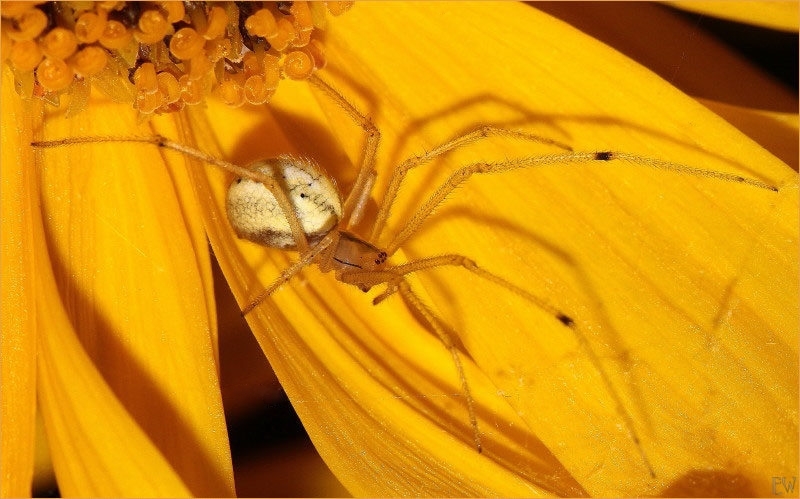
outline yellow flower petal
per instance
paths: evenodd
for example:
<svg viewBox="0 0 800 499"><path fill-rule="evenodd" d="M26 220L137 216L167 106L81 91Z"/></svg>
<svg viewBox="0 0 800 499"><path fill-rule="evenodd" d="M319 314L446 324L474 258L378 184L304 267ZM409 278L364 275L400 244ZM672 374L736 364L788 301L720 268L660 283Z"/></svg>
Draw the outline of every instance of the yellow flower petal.
<svg viewBox="0 0 800 499"><path fill-rule="evenodd" d="M789 1L738 1L734 2L720 1L693 1L687 2L668 2L674 7L693 12L698 12L725 19L784 31L797 32L800 24L800 19L797 2Z"/></svg>
<svg viewBox="0 0 800 499"><path fill-rule="evenodd" d="M207 244L193 204L179 205L176 196L194 196L182 170L167 172L157 150L143 153L106 144L95 147L66 147L41 153L44 191L43 199L48 247L55 259L57 280L71 320L95 364L124 405L193 493L203 495L232 495L234 491L231 460L219 390L213 300ZM111 134L123 136L153 134L135 127L135 112L128 110L126 119L112 107L95 103L89 111L68 120L56 112L46 118L39 139ZM57 424L53 414L45 414L50 439L63 443L52 448L55 462L73 461L91 472L91 465L103 467L94 451L70 439L81 434L62 433L79 423L68 418ZM72 467L57 467L62 492L74 495L117 494L140 495L144 489L95 489L93 484L72 475ZM40 377L52 381L41 389L69 382L69 370L41 360L47 357L40 354ZM31 125L24 120L15 121L4 109L4 119L12 119L3 129L5 145L18 129L29 142ZM105 446L100 450L106 464L124 462L124 438L114 446ZM92 400L99 405L76 404L84 413L71 415L80 419L107 410L101 405L110 402L102 398ZM58 294L36 298L44 309L59 307ZM10 79L4 83L4 102L18 102ZM21 464L32 452L32 440L25 446L18 442ZM108 468L109 480L130 475L128 470ZM20 269L8 275L26 282L31 273ZM31 160L16 163L18 169L31 173ZM183 489L166 489L159 494L181 494ZM30 481L30 469L21 473L22 480ZM60 411L59 405L49 405L45 411ZM131 162L130 158L141 158L143 163ZM32 108L26 108L23 116L29 116ZM15 306L26 310L21 300ZM27 146L9 148L25 151ZM27 390L33 390L29 376Z"/></svg>
<svg viewBox="0 0 800 499"><path fill-rule="evenodd" d="M590 355L556 318L508 292L457 269L443 269L412 276L411 286L458 334L483 436L485 454L476 453L460 387L449 353L396 296L374 308L368 295L308 268L249 316L253 329L322 455L350 491L357 494L454 495L622 495L716 493L715 483L734 483L728 494L768 493L770 476L797 474L797 283L784 277L797 274L797 195L795 174L703 108L628 61L525 6L513 4L359 4L330 35L330 80L378 122L384 136L376 198L385 186L392 166L482 122L520 128L564 141L583 151L614 149L762 178L782 188L777 193L614 163L523 171L469 180L393 258L397 262L448 252L465 253L484 267L548 299L577 320L626 410L620 411ZM195 111L180 129L160 132L207 149L217 136L225 157L242 164L264 155L297 150L317 158L346 189L351 184L363 137L338 108L319 98L333 126L325 125L306 88L283 85L275 99L273 116L255 108L231 112L209 104L211 129ZM244 306L289 263L291 256L235 240L224 218L225 175L199 165L191 170L210 237L239 302ZM489 139L409 174L385 235L396 234L434 187L459 165L550 153L549 147ZM93 192L103 199L121 179L148 207L164 197L165 178L148 177L144 183L125 172ZM141 145L76 147L73 164L91 154L127 151L141 167L162 168L154 148ZM137 204L124 204L125 210L104 208L119 218L126 242L137 236L127 215L139 212L144 227L163 219ZM87 248L65 243L62 222L52 225L51 247L78 253ZM656 476L651 478L625 423L628 412ZM48 187L77 184L48 171ZM203 240L180 236L185 256ZM98 296L127 296L104 284L97 286ZM195 291L209 286L193 274L187 287ZM155 229L170 234L182 231L166 220ZM120 372L100 365L113 387ZM47 208L60 213L58 196L47 196ZM192 483L175 459L168 457L186 483ZM174 282L157 284L160 294L175 289ZM213 357L201 341L199 358ZM81 337L96 358L92 340ZM144 340L148 352L159 347Z"/></svg>
<svg viewBox="0 0 800 499"><path fill-rule="evenodd" d="M50 307L37 307L39 323L43 332L39 336L39 371L38 394L44 418L60 492L66 496L187 496L190 492L156 446L151 441L109 388L80 344L65 312L61 306L53 277L39 270L36 283L44 297L49 295ZM40 246L38 253L45 257L46 251Z"/></svg>
<svg viewBox="0 0 800 499"><path fill-rule="evenodd" d="M798 170L797 140L798 134L798 113L784 113L745 108L708 100L702 99L700 101L707 107L753 139L796 171Z"/></svg>
<svg viewBox="0 0 800 499"><path fill-rule="evenodd" d="M403 28L414 25L414 43L399 57L386 44L374 43L362 50L343 35L332 37L331 66L348 66L347 76L374 95L376 120L390 133L412 128L426 150L437 142L422 134L439 132L425 120L438 117L452 129L468 128L467 123L526 120L580 150L617 149L720 170L732 170L771 179L785 190L777 197L731 185L708 185L689 178L621 166L619 173L603 166L524 172L512 178L483 178L456 194L439 213L445 220L424 233L417 256L467 250L478 262L547 296L587 321L603 358L619 358L615 384L632 398L629 406L653 440L644 442L660 483L677 482L698 464L748 476L755 490L767 491L771 469L793 467L794 457L781 462L761 446L767 427L782 427L785 448L796 449L795 403L760 405L755 424L751 415L725 419L725 399L701 413L704 422L687 428L675 419L676 409L699 404L690 393L742 394L751 390L748 405L760 391L734 367L733 360L747 366L762 384L791 398L796 391L796 315L797 283L754 270L762 256L775 272L793 274L797 266L796 199L795 174L656 78L562 27L513 6L491 5L471 22L462 11L447 36L469 47L469 62L442 47L433 27L424 32L425 18L439 18L443 13L416 6L412 18L385 24L377 13L352 12L336 29L358 29L362 24L390 39L402 37ZM486 310L493 301L484 293L474 302L454 303L451 322L460 321L464 331L494 331L461 339L495 384L506 394L521 393L517 406L531 426L593 495L641 494L656 484L646 484L636 454L613 409L604 416L580 413L608 398L580 381L593 373L584 355L566 363L559 350L547 357L539 340L564 338L563 332L528 318ZM725 444L763 461L739 471L701 445L711 428L723 435L738 432L742 440ZM764 334L775 337L786 371L764 358L754 360L745 348L732 358L721 346L760 349ZM530 154L531 148L503 143L496 151L482 147L472 160ZM453 303L461 288L473 294L478 284L460 284L457 276L441 288L439 304ZM470 43L473 25L505 26L501 39ZM477 95L512 104L472 106L467 113L445 113ZM459 227L458 214L475 212L474 239ZM732 363L713 371L704 366L718 357ZM703 365L711 378L687 384ZM735 400L727 401L739 412L754 408ZM678 370L672 356L693 359ZM777 306L759 302L768 289ZM763 288L757 292L747 289L753 279ZM665 386L674 386L673 396L664 400ZM575 407L576 419L564 413L565 406ZM620 452L628 452L628 464L618 462ZM764 253L777 240L786 246ZM520 381L535 384L535 391L526 391ZM424 196L411 190L412 205ZM431 173L417 176L434 185ZM389 136L383 150L394 151ZM478 314L470 328L469 311ZM535 34L524 27L537 25Z"/></svg>
<svg viewBox="0 0 800 499"><path fill-rule="evenodd" d="M19 398L15 402L30 402L30 412L33 408L33 397L37 394L49 429L54 458L61 477L60 490L64 495L174 495L188 493L182 483L107 387L76 340L72 327L61 306L47 257L40 215L32 208L38 204L39 195L31 149L32 107L22 105L10 90L14 87L4 70L3 146L4 240L16 243L3 246L3 258L15 264L4 267L4 290L16 291L19 296L4 295L3 343L17 342L19 351L3 350L3 366L21 367L18 372L4 373L3 392ZM4 495L28 495L30 491L33 468L33 413L29 420L19 417L5 405L3 411L3 434L3 449L16 454L16 460L4 460ZM38 394L33 375L24 375L36 364L20 365L20 354L36 357L38 367ZM8 311L17 316L17 325L36 312L36 322L20 328L4 314ZM14 255L16 245L26 256ZM25 221L17 227L25 230L14 230L16 220ZM38 345L24 344L38 338ZM131 466L120 467L121 461ZM31 298L35 288L36 299Z"/></svg>
<svg viewBox="0 0 800 499"><path fill-rule="evenodd" d="M555 303L578 320L631 416L656 476L652 479L597 369L569 331L551 316L492 285L451 268L419 276L412 284L454 328L475 363L467 362L467 375L476 399L485 443L483 456L474 451L459 386L447 350L415 320L398 297L374 307L362 293L310 268L252 313L250 323L320 452L349 490L357 494L568 494L633 495L681 490L698 477L737 478L738 493L767 493L773 474L793 474L796 450L796 282L779 277L797 272L795 173L714 115L626 59L526 7L513 4L362 4L340 20L329 38L330 79L374 119L384 133L378 193L392 166L482 122L523 128L566 141L579 150L617 150L762 178L782 188L780 194L623 164L533 170L475 179L455 193L403 251L408 259L456 251ZM285 85L276 96L272 118L250 110L232 112L210 105L210 117L226 157L240 163L292 149L275 130L283 128L297 150L317 158L345 187L352 181L354 168L346 164L306 102ZM410 175L386 233L396 232L422 200L453 168L470 162L549 153L547 148L504 141L487 141ZM288 255L234 240L223 226L211 238L239 302L245 305L290 262ZM330 127L355 162L361 137L340 111L322 99L334 125ZM214 220L223 218L224 175L211 174L214 190L202 194ZM214 135L193 116L200 143ZM780 456L762 446L765 441L786 450ZM451 15L444 38L438 20ZM503 26L502 33L485 33L485 26Z"/></svg>
<svg viewBox="0 0 800 499"><path fill-rule="evenodd" d="M157 149L115 144L94 144L89 147L71 147L43 152L44 212L48 220L47 237L57 265L60 288L82 341L108 382L137 421L161 450L192 492L199 495L233 495L232 470L219 389L213 331L207 248L198 234L192 235L186 228L194 214L177 201L183 170L167 171ZM133 110L121 114L97 99L88 111L67 120L55 115L45 119L43 137L54 138L93 135L132 136L153 133L137 129Z"/></svg>
<svg viewBox="0 0 800 499"><path fill-rule="evenodd" d="M0 447L0 497L30 496L33 471L36 397L34 388L36 367L36 331L34 313L34 286L30 278L33 272L30 207L32 170L17 165L32 164L31 148L22 147L22 141L30 141L30 136L2 132L0 139L2 194L0 198L2 245L0 252L0 300L4 305L0 310L0 356L2 360L0 364L0 433L2 440ZM25 120L25 109L18 100L3 97L2 131L12 130ZM4 79L3 89L11 87L10 80Z"/></svg>

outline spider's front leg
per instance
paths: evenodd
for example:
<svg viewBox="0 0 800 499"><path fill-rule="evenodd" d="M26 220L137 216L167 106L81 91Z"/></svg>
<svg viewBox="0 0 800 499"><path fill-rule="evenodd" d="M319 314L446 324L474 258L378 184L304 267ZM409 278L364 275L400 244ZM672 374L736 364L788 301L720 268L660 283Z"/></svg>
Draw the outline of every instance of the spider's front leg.
<svg viewBox="0 0 800 499"><path fill-rule="evenodd" d="M355 183L344 201L342 217L346 229L356 225L361 217L364 205L370 193L377 174L375 166L377 153L381 135L379 130L369 118L345 98L342 94L316 75L312 75L308 81L321 91L346 113L351 120L363 130L365 138Z"/></svg>

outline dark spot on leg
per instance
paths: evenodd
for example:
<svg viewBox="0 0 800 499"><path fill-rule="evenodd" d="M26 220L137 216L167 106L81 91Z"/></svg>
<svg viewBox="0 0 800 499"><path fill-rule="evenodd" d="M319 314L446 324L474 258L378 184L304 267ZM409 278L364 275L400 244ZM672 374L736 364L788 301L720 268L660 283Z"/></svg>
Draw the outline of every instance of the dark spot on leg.
<svg viewBox="0 0 800 499"><path fill-rule="evenodd" d="M574 320L570 317L562 313L559 313L556 317L561 323L568 327L572 327L574 324Z"/></svg>
<svg viewBox="0 0 800 499"><path fill-rule="evenodd" d="M606 152L597 152L595 155L595 160L604 161L608 161L615 158L612 152L604 151Z"/></svg>

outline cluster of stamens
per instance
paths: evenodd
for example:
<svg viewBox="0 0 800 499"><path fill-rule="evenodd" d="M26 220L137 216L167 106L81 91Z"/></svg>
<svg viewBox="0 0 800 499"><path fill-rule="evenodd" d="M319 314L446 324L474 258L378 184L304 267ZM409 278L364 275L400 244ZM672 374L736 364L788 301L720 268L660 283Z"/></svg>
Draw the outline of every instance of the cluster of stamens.
<svg viewBox="0 0 800 499"><path fill-rule="evenodd" d="M180 110L185 104L197 104L213 93L232 106L268 103L282 78L304 79L325 65L325 55L320 39L328 13L337 15L347 10L352 2L113 2L2 2L2 59L13 69L18 91L25 97L38 96L55 103L60 95L67 94L75 101L85 100L92 85L118 100L129 100L142 115Z"/></svg>

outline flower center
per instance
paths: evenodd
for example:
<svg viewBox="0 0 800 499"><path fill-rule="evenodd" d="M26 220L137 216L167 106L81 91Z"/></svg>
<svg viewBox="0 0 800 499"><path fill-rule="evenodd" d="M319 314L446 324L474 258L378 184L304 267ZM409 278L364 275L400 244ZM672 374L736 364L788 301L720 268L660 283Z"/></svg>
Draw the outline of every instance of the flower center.
<svg viewBox="0 0 800 499"><path fill-rule="evenodd" d="M61 95L87 94L92 85L115 99L131 102L141 114L173 112L182 109L184 105L201 103L209 94L218 95L228 106L268 103L282 78L304 79L325 65L326 60L320 39L328 14L337 15L346 11L352 2L201 2L49 2L42 5L24 2L4 2L0 11L2 18L2 59L14 70L18 91L25 97L39 97L56 104Z"/></svg>

